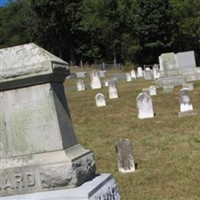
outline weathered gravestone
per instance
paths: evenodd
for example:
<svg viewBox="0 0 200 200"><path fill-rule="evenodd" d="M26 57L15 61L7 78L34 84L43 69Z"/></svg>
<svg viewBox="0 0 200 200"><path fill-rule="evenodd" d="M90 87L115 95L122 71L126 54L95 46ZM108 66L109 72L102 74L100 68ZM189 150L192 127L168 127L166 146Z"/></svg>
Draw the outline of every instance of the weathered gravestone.
<svg viewBox="0 0 200 200"><path fill-rule="evenodd" d="M77 196L75 192L71 197L66 188L79 186L88 180L95 177L95 164L92 152L83 148L77 141L74 132L68 107L64 92L63 82L67 74L68 64L62 60L32 43L10 48L0 49L1 64L0 79L0 125L1 129L0 134L0 196L10 196L8 197L1 197L1 200L32 199L42 200L47 195L47 200L76 199ZM59 190L66 191L59 193L42 193L45 191ZM80 193L80 197L85 194L77 188L77 193ZM38 198L34 198L36 192ZM115 191L116 186L112 185Z"/></svg>
<svg viewBox="0 0 200 200"><path fill-rule="evenodd" d="M118 94L117 85L116 81L111 79L108 84L109 99L114 99L118 98Z"/></svg>
<svg viewBox="0 0 200 200"><path fill-rule="evenodd" d="M137 76L138 78L143 77L143 72L142 67L138 67L137 70Z"/></svg>
<svg viewBox="0 0 200 200"><path fill-rule="evenodd" d="M179 93L179 97L180 109L179 116L185 116L192 115L196 115L196 113L193 109L193 104L192 106L191 99L189 93L190 92L186 89L181 89Z"/></svg>
<svg viewBox="0 0 200 200"><path fill-rule="evenodd" d="M157 64L153 65L153 78L154 80L159 78L160 76L159 68Z"/></svg>
<svg viewBox="0 0 200 200"><path fill-rule="evenodd" d="M126 139L120 139L119 141L115 143L115 147L117 160L118 168L119 172L125 173L134 172L135 170L135 165L133 155L132 144L130 140Z"/></svg>
<svg viewBox="0 0 200 200"><path fill-rule="evenodd" d="M160 75L159 79L156 80L156 85L157 87L172 86L183 85L181 84L185 83L185 79L177 63L176 57L174 53L164 53L166 54L162 54L159 58L160 71Z"/></svg>
<svg viewBox="0 0 200 200"><path fill-rule="evenodd" d="M143 92L139 94L136 99L138 111L138 117L139 119L152 118L154 117L153 106L151 97L147 94L147 93Z"/></svg>
<svg viewBox="0 0 200 200"><path fill-rule="evenodd" d="M127 82L131 82L132 81L131 74L132 73L126 73L126 80Z"/></svg>
<svg viewBox="0 0 200 200"><path fill-rule="evenodd" d="M109 79L105 79L107 80L104 80L104 86L107 87L108 87L109 83Z"/></svg>
<svg viewBox="0 0 200 200"><path fill-rule="evenodd" d="M144 70L144 76L145 80L152 80L153 79L153 75L151 71L152 70Z"/></svg>
<svg viewBox="0 0 200 200"><path fill-rule="evenodd" d="M101 70L99 71L99 75L101 78L105 77L106 70L105 72L105 70Z"/></svg>
<svg viewBox="0 0 200 200"><path fill-rule="evenodd" d="M101 83L99 75L100 74L96 71L94 71L90 73L91 83L90 84L92 89L100 89L101 87Z"/></svg>
<svg viewBox="0 0 200 200"><path fill-rule="evenodd" d="M156 96L157 95L156 88L155 86L150 86L149 88L149 92L150 96Z"/></svg>
<svg viewBox="0 0 200 200"><path fill-rule="evenodd" d="M107 106L106 105L106 103L104 95L101 93L97 93L99 94L96 94L95 98L96 102L96 106L99 107Z"/></svg>
<svg viewBox="0 0 200 200"><path fill-rule="evenodd" d="M131 73L131 77L132 79L136 79L137 77L136 78L136 73L134 69L132 69L130 73Z"/></svg>
<svg viewBox="0 0 200 200"><path fill-rule="evenodd" d="M77 88L77 91L84 91L86 89L85 86L84 80L77 80L76 84Z"/></svg>

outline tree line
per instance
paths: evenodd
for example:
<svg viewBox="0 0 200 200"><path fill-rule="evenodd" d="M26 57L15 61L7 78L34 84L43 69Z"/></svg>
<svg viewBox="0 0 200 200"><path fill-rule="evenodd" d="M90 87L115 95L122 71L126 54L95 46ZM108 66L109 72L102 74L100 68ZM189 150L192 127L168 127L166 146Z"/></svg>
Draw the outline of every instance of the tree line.
<svg viewBox="0 0 200 200"><path fill-rule="evenodd" d="M16 0L8 2L7 6L0 8L0 48L23 44L33 42L44 48L52 53L69 62L71 60L77 64L81 61L91 63L99 63L103 61L109 63L132 63L140 65L158 63L158 57L161 53L168 52L179 52L183 51L194 50L196 58L197 64L200 64L200 0L93 0Z"/></svg>

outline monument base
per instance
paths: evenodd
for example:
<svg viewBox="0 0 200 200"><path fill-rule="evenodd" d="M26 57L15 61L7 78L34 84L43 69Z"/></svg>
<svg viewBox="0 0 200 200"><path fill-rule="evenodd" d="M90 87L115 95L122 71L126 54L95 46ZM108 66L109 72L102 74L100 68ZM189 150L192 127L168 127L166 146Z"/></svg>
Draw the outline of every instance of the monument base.
<svg viewBox="0 0 200 200"><path fill-rule="evenodd" d="M44 192L28 194L20 195L13 196L1 197L1 200L29 200L27 199L36 200L79 200L77 199L84 200L94 200L98 199L105 200L120 200L120 198L116 184L114 179L112 175L110 174L102 174L100 175L95 177L93 180L86 182L80 186L76 188L59 190L53 191Z"/></svg>
<svg viewBox="0 0 200 200"><path fill-rule="evenodd" d="M196 111L193 110L191 111L179 112L178 115L180 117L190 116L194 116L197 115Z"/></svg>
<svg viewBox="0 0 200 200"><path fill-rule="evenodd" d="M185 78L182 76L177 76L175 77L168 77L158 78L160 79L156 80L156 84L157 88L163 87L166 86L173 86L171 85L176 86L178 86L183 84L186 83Z"/></svg>

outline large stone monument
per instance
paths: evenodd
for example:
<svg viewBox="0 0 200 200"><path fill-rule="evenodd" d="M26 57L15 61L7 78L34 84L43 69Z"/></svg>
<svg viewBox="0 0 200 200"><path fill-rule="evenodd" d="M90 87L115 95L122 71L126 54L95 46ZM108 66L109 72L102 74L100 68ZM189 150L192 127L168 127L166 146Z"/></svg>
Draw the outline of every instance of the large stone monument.
<svg viewBox="0 0 200 200"><path fill-rule="evenodd" d="M156 80L156 83L157 87L172 86L182 85L182 84L186 82L184 76L183 76L181 71L179 67L177 62L176 55L173 53L164 53L166 54L162 54L159 58L160 70L160 75L159 79Z"/></svg>
<svg viewBox="0 0 200 200"><path fill-rule="evenodd" d="M77 141L74 132L67 103L64 92L64 87L62 83L65 79L68 71L68 64L62 60L34 44L28 44L0 50L1 65L0 76L0 125L1 129L0 134L0 194L2 200L17 199L33 199L33 194L37 193L37 200L42 199L44 191L50 191L69 188L79 186L92 178L95 179L95 164L92 152L83 148ZM58 200L67 198L67 193L53 193L57 196L54 199ZM116 186L112 185L115 191ZM28 196L23 198L23 194Z"/></svg>
<svg viewBox="0 0 200 200"><path fill-rule="evenodd" d="M187 51L185 52L180 52L176 54L176 58L178 66L180 69L182 73L185 78L186 81L191 81L200 80L200 72L199 74L196 67L195 54L194 56L194 51Z"/></svg>

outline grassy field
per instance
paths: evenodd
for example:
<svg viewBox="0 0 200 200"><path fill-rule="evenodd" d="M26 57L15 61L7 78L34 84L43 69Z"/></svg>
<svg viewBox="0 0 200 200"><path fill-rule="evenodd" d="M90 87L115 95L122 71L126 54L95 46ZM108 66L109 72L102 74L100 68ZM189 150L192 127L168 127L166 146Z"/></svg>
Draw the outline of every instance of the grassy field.
<svg viewBox="0 0 200 200"><path fill-rule="evenodd" d="M65 89L69 107L76 135L79 143L84 147L93 151L95 157L97 169L97 173L112 173L118 186L120 194L122 200L163 200L167 199L186 200L195 200L200 199L200 81L194 82L194 90L190 93L194 109L198 112L196 116L178 117L179 107L178 91L182 87L176 87L172 93L163 93L161 89L157 89L157 96L153 96L153 102L155 117L151 119L146 119L140 120L137 118L138 112L136 106L136 96L145 88L151 85L155 85L154 81L147 81L140 79L128 83L125 81L120 81L118 85L119 98L111 100L108 97L108 88L103 87L102 89L92 90L89 86L86 91L77 92L75 87L77 79L67 79L65 83ZM123 174L118 171L115 150L115 143L121 138L127 138L131 140L133 147L134 155L134 159L137 164L137 170L133 173ZM95 100L95 95L100 92L106 96L107 107L96 107ZM84 83L89 84L89 77L87 77ZM106 78L111 77L111 72L108 72Z"/></svg>

